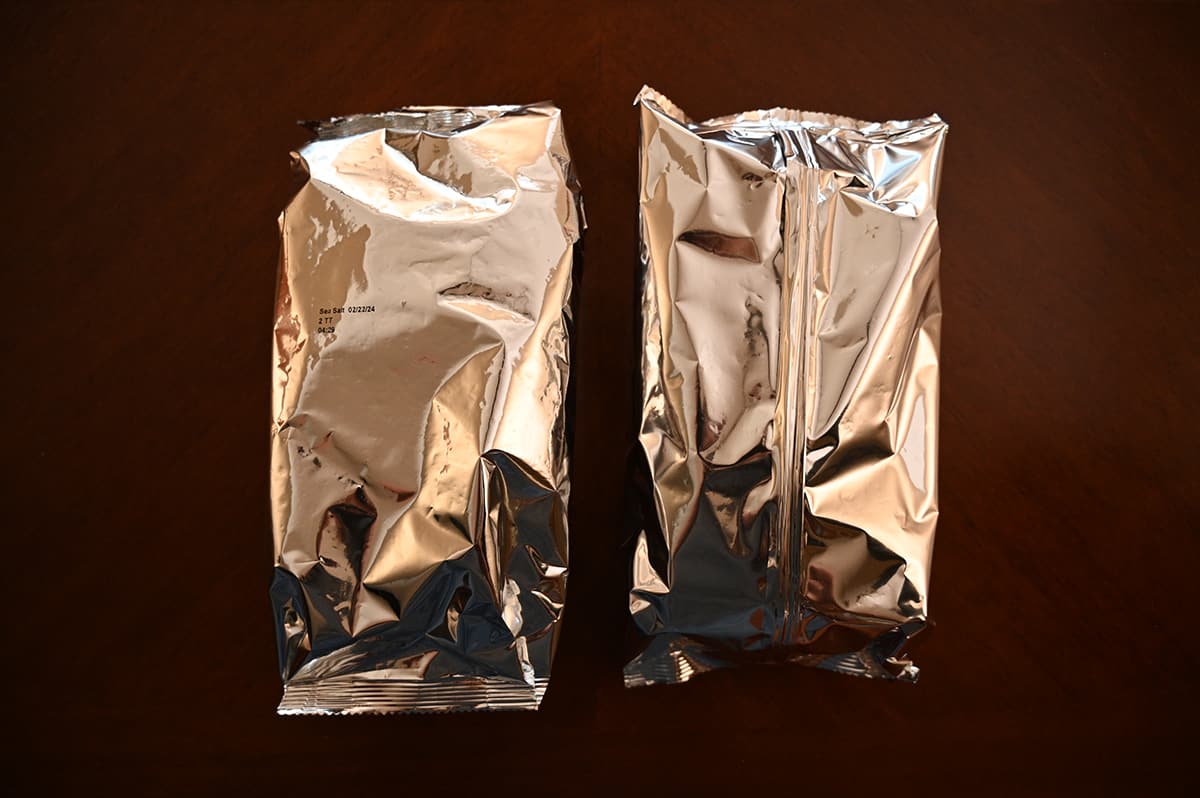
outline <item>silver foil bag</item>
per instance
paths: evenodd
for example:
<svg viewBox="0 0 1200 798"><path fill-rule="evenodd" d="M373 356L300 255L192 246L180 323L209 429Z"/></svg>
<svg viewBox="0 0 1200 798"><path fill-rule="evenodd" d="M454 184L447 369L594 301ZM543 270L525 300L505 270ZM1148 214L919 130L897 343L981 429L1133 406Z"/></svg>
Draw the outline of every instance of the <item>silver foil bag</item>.
<svg viewBox="0 0 1200 798"><path fill-rule="evenodd" d="M336 119L313 126L317 136L294 156L309 178L280 217L282 247L274 334L271 481L275 568L271 590L284 690L279 713L308 713L537 708L547 686L566 588L568 471L566 418L573 273L583 224L582 207L557 107L542 105L418 109Z"/></svg>
<svg viewBox="0 0 1200 798"><path fill-rule="evenodd" d="M846 673L913 680L918 669L902 657L908 640L927 624L930 564L937 511L936 474L940 316L936 204L946 125L937 117L880 124L782 109L750 112L694 124L666 98L647 87L641 92L640 203L643 282L643 391L637 456L641 499L633 550L630 610L644 639L625 671L626 685L682 682L703 671L740 663L795 662Z"/></svg>

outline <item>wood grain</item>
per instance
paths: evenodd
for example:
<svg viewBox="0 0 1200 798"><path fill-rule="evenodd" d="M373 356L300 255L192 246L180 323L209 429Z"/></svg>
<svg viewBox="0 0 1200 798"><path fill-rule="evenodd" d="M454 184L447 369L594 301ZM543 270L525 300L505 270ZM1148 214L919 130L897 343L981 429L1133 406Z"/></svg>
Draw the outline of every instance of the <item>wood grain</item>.
<svg viewBox="0 0 1200 798"><path fill-rule="evenodd" d="M1144 792L1188 778L1185 738L1196 717L1197 518L1198 308L1195 5L1157 4L695 4L248 4L6 5L2 66L6 307L4 419L8 715L18 733L9 773L29 791L238 794L615 794L895 793ZM267 486L270 331L278 214L298 184L287 156L306 136L292 121L411 104L522 102L550 98L563 107L589 219L575 377L578 381L569 605L552 687L540 714L281 720L272 714L279 692L267 591L270 557ZM944 325L942 508L931 596L936 625L914 648L924 676L914 688L783 668L717 673L683 687L627 691L619 685L625 632L622 492L634 397L637 89L651 83L698 118L776 104L882 119L939 113L951 123L942 196Z"/></svg>

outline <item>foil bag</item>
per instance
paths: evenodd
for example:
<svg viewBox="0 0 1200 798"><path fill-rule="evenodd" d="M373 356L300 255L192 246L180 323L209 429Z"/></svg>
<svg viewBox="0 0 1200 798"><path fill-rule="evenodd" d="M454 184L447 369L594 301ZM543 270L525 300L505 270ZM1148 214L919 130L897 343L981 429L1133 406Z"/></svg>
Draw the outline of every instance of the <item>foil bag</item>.
<svg viewBox="0 0 1200 798"><path fill-rule="evenodd" d="M431 107L335 119L314 125L315 138L293 156L309 178L280 217L282 243L274 333L271 480L275 567L271 591L284 691L279 713L308 713L537 708L546 689L564 601L568 565L566 507L569 491L566 425L572 283L583 221L580 198L557 107L539 106Z"/></svg>
<svg viewBox="0 0 1200 798"><path fill-rule="evenodd" d="M643 391L640 412L636 535L633 542L630 610L643 639L625 670L626 685L683 682L699 672L740 663L795 662L846 673L913 680L918 669L903 657L907 642L927 624L929 576L937 508L936 473L940 318L936 205L946 125L936 116L911 121L876 123L783 109L750 112L694 124L664 96L646 87L637 99L641 117L640 190Z"/></svg>

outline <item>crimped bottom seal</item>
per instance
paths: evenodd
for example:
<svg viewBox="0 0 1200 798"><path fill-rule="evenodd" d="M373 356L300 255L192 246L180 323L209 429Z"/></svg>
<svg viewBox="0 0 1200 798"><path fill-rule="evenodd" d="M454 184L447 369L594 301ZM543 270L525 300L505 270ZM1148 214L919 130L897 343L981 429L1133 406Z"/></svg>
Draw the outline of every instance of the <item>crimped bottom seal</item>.
<svg viewBox="0 0 1200 798"><path fill-rule="evenodd" d="M375 679L349 676L285 684L283 696L277 709L278 715L330 715L473 711L480 710L536 710L543 699L549 679L536 679L533 684L509 679L479 677L433 681Z"/></svg>
<svg viewBox="0 0 1200 798"><path fill-rule="evenodd" d="M759 656L679 635L662 635L652 639L647 648L627 664L624 670L624 682L627 687L685 683L698 674L739 664L774 664L785 663L800 664L844 674L901 682L917 682L920 669L901 655L909 642L925 625L923 621L914 621L889 630L860 650L844 653L762 652L766 656Z"/></svg>

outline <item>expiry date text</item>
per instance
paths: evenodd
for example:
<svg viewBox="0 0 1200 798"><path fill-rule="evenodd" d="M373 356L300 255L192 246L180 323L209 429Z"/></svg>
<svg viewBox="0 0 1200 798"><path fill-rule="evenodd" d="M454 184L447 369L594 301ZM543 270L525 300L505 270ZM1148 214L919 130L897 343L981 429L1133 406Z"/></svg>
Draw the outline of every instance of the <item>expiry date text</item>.
<svg viewBox="0 0 1200 798"><path fill-rule="evenodd" d="M327 334L333 333L340 318L345 314L374 313L376 309L374 305L352 305L336 307L318 307L319 315L317 319L317 332Z"/></svg>

